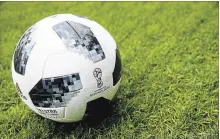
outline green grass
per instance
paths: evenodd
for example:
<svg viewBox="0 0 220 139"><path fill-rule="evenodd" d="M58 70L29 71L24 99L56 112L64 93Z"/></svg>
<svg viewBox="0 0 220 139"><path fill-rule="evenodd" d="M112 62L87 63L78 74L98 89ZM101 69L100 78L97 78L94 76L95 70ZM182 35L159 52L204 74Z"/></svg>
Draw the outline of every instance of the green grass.
<svg viewBox="0 0 220 139"><path fill-rule="evenodd" d="M218 67L218 47L219 43L218 20L219 9L218 2L18 2L1 2L0 5L0 114L0 138L16 139L21 138L41 138L45 139L52 138L68 138L131 139L145 139L149 138L153 139L182 138L200 138L217 139L219 134L218 131L218 100L219 90ZM39 117L26 106L20 99L12 82L10 66L13 52L18 40L27 28L39 20L43 18L56 13L71 13L86 16L96 21L106 28L112 35L116 41L121 54L121 58L123 63L123 78L120 88L112 103L112 113L104 119L98 123L83 122L71 124L59 124L49 120Z"/></svg>

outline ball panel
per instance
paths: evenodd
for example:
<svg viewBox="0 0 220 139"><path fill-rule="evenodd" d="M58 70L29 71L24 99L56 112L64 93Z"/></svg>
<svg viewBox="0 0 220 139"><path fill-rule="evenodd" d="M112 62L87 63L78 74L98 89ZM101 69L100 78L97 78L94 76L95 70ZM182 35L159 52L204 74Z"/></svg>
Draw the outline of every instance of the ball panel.
<svg viewBox="0 0 220 139"><path fill-rule="evenodd" d="M93 118L93 119L97 119L101 118L106 115L108 110L107 109L110 103L110 100L106 99L102 97L99 98L88 102L87 101L86 109L85 113L82 119Z"/></svg>
<svg viewBox="0 0 220 139"><path fill-rule="evenodd" d="M38 107L47 107L54 108L61 107L65 107L67 104L71 99L73 97L77 96L77 95L83 87L80 78L79 73L73 73L75 74L66 75L57 77L47 78L40 80L29 93L34 105Z"/></svg>
<svg viewBox="0 0 220 139"><path fill-rule="evenodd" d="M115 86L118 82L120 80L121 74L121 61L120 54L118 49L116 49L116 56L115 65L113 73L113 86Z"/></svg>
<svg viewBox="0 0 220 139"><path fill-rule="evenodd" d="M35 43L33 39L33 33L35 29L34 26L31 26L23 35L18 43L17 47L16 47L14 55L14 68L16 72L22 75L26 74L25 73L26 67L28 60L30 54L35 44Z"/></svg>
<svg viewBox="0 0 220 139"><path fill-rule="evenodd" d="M62 22L53 26L54 31L56 32L66 46L68 50L81 54L83 54L87 59L91 60L95 63L100 61L104 59L105 58L105 54L102 49L97 39L94 35L90 28L82 24L71 21L64 21L66 22Z"/></svg>

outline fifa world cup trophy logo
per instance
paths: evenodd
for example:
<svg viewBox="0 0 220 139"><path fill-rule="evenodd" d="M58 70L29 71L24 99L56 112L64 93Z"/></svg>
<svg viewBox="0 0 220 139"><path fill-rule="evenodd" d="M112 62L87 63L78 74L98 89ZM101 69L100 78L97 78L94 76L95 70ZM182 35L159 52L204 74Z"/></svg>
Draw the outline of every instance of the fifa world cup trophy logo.
<svg viewBox="0 0 220 139"><path fill-rule="evenodd" d="M97 83L97 87L99 88L103 86L103 83L101 78L102 76L102 72L100 68L96 68L95 70L94 68L93 74L96 79Z"/></svg>

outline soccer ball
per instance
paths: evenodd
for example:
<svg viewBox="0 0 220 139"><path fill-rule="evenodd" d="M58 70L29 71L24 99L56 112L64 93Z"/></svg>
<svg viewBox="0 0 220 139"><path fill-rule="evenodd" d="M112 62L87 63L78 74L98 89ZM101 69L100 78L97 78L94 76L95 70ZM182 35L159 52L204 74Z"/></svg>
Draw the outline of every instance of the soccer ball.
<svg viewBox="0 0 220 139"><path fill-rule="evenodd" d="M104 29L101 25L94 21L84 17L70 14L57 14L43 19L31 26L21 37L15 49L12 60L12 74L13 82L23 102L32 110L43 117L59 122L74 122L82 120L86 117L93 114L94 104L98 101L103 103L112 100L119 87L121 78L121 64L120 55L115 41L108 31ZM103 113L101 111L97 113Z"/></svg>

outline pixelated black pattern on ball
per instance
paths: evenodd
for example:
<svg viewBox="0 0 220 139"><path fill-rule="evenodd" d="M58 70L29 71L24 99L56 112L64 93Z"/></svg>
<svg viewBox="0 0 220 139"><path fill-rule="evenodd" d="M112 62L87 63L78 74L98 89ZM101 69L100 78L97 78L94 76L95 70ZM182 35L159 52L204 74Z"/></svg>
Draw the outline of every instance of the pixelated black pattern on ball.
<svg viewBox="0 0 220 139"><path fill-rule="evenodd" d="M67 75L58 77L41 79L36 85L30 92L29 94L30 94L31 99L35 106L40 107L54 108L61 107L65 107L70 100L80 92L79 89L80 91L83 87L80 78L79 73L77 73L75 74Z"/></svg>
<svg viewBox="0 0 220 139"><path fill-rule="evenodd" d="M113 86L115 86L117 84L121 77L122 65L120 54L119 50L117 48L116 50L116 54L115 65L113 73Z"/></svg>
<svg viewBox="0 0 220 139"><path fill-rule="evenodd" d="M82 54L87 58L95 63L96 63L104 59L105 59L105 54L102 48L97 39L93 33L90 29L90 28L86 26L79 23L74 22L70 21L64 21L66 22L62 22L53 26L54 31L56 32L66 46L68 50Z"/></svg>
<svg viewBox="0 0 220 139"><path fill-rule="evenodd" d="M33 49L33 48L35 44L36 43L32 41L32 32L34 31L34 27L33 26L29 28L24 34L20 40L16 48L14 55L14 68L17 73L24 75L25 73L27 62L32 49Z"/></svg>

